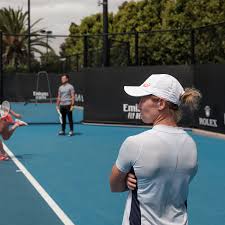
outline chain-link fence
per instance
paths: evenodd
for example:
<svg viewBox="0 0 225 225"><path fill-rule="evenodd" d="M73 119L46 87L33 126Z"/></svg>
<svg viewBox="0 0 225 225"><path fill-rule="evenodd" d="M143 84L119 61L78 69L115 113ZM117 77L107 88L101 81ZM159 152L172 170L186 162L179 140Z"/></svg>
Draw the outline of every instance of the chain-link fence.
<svg viewBox="0 0 225 225"><path fill-rule="evenodd" d="M1 70L9 72L36 72L42 70L60 73L78 71L85 67L122 66L168 65L194 64L217 63L225 63L225 22L221 23L193 29L165 30L121 33L72 35L39 35L31 36L31 53L28 55L28 35L5 34L0 32Z"/></svg>

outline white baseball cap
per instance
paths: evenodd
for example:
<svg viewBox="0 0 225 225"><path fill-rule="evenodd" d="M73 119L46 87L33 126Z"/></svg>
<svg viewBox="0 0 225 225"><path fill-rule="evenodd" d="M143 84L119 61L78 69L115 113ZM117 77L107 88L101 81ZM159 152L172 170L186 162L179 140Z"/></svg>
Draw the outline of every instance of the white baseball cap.
<svg viewBox="0 0 225 225"><path fill-rule="evenodd" d="M180 96L184 94L184 90L182 86L177 79L170 75L166 74L152 74L142 85L138 86L124 86L124 90L127 94L131 96L140 97L149 95L153 95L166 100L173 103L177 105L180 105Z"/></svg>

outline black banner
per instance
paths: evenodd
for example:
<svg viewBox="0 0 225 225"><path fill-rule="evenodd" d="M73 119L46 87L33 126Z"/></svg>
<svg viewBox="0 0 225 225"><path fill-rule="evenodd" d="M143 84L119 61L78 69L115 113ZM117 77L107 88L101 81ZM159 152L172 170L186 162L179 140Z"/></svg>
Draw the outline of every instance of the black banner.
<svg viewBox="0 0 225 225"><path fill-rule="evenodd" d="M193 86L193 74L192 67L186 66L154 66L150 67L137 67L115 68L92 69L85 71L85 85L86 89L85 96L84 121L89 122L112 123L135 124L143 124L140 118L140 113L138 109L138 105L139 99L137 98L131 97L126 94L123 89L124 85L139 85L145 81L151 74L158 73L164 73L171 74L179 80L184 87L188 87ZM184 126L192 126L194 121L192 117L186 115L186 110L184 109L183 121L180 123Z"/></svg>
<svg viewBox="0 0 225 225"><path fill-rule="evenodd" d="M3 95L4 99L15 102L25 102L33 99L42 100L52 98L56 98L57 96L58 89L60 85L60 74L49 74L47 79L46 73L42 73L38 76L37 74L26 74L22 73L20 74L16 74L4 74L3 79ZM84 82L84 75L81 73L69 73L70 79L70 83L74 86L76 95L76 105L83 106L84 102L84 89L85 91Z"/></svg>
<svg viewBox="0 0 225 225"><path fill-rule="evenodd" d="M207 130L225 133L225 65L196 65L195 68L195 82L194 80L195 85L201 92L203 96L201 103L200 109L196 115L196 121L195 126L202 129Z"/></svg>
<svg viewBox="0 0 225 225"><path fill-rule="evenodd" d="M182 120L179 125L187 127L194 127L212 131L225 133L225 65L212 65L180 66L166 66L134 67L106 68L87 69L79 72L70 74L70 83L75 86L76 96L76 104L84 107L84 120L87 122L108 123L139 124L143 125L140 118L140 114L138 107L139 98L130 97L123 90L124 85L139 85L152 74L157 73L165 73L170 74L177 78L184 87L195 87L200 90L203 96L199 110L194 115L184 108ZM35 93L37 88L37 74L4 74L3 79L3 89L4 99L11 101L20 102L27 101L36 97L41 98L50 98L47 78L43 76L39 81L39 93ZM49 74L49 80L52 98L55 98L60 84L60 75L54 74Z"/></svg>

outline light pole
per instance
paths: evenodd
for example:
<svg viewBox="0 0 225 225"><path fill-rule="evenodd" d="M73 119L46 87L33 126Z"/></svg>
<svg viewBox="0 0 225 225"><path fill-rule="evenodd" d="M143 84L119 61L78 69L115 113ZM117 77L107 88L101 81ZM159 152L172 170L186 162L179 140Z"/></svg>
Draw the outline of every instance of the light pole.
<svg viewBox="0 0 225 225"><path fill-rule="evenodd" d="M46 66L48 62L48 47L49 49L48 44L48 39L50 34L51 36L52 32L53 31L47 30L41 30L40 33L45 34L46 34Z"/></svg>
<svg viewBox="0 0 225 225"><path fill-rule="evenodd" d="M31 31L30 16L30 0L28 0L28 69L30 73L31 71L31 39L30 34L31 36Z"/></svg>
<svg viewBox="0 0 225 225"><path fill-rule="evenodd" d="M110 57L109 51L109 47L108 32L108 0L102 0L102 2L100 1L98 1L98 6L103 5L103 63L105 67L109 66L110 62L109 56Z"/></svg>

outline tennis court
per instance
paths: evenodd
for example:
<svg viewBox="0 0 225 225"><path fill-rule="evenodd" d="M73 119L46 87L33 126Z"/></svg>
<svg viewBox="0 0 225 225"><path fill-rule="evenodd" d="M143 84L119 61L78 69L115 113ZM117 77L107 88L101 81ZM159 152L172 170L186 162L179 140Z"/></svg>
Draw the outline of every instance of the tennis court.
<svg viewBox="0 0 225 225"><path fill-rule="evenodd" d="M9 141L5 143L14 155L13 161L19 161L53 200L54 204L44 195L51 207L45 201L24 175L20 168L17 167L14 162L10 161L1 162L0 169L1 182L4 187L2 194L1 212L4 212L1 217L1 225L11 224L12 225L46 225L60 224L93 225L110 225L121 224L124 206L127 193L115 194L110 192L109 183L109 176L120 146L124 139L128 136L140 133L148 128L142 128L115 126L102 126L78 124L75 125L75 136L71 137L63 136L64 137L57 136L59 125L54 124L50 125L32 125L19 129L14 137ZM199 161L199 169L198 173L190 187L190 193L188 203L190 224L205 225L221 225L225 220L225 215L224 206L225 198L223 193L225 186L225 165L223 162L225 155L225 140L201 136L194 134L190 130L190 134L197 143L198 147ZM75 118L79 117L79 110L75 110ZM43 196L43 190L38 188Z"/></svg>
<svg viewBox="0 0 225 225"><path fill-rule="evenodd" d="M188 214L189 225L225 225L225 162L225 1L171 1L117 0L75 1L1 0L0 5L0 176L1 185L0 225L121 225L125 208L125 219L123 224L138 225L186 224ZM129 139L124 144L117 162L117 167L113 167L118 155L120 147L126 138L151 129L150 124L164 126L165 132L147 132L143 135ZM196 155L196 145L186 134L179 136L180 131L177 126L183 127L196 142L198 153ZM198 172L190 186L188 198L187 193L190 178L197 172L196 156L198 156ZM121 192L126 188L132 189L126 205L128 192ZM137 179L132 179L132 171Z"/></svg>

